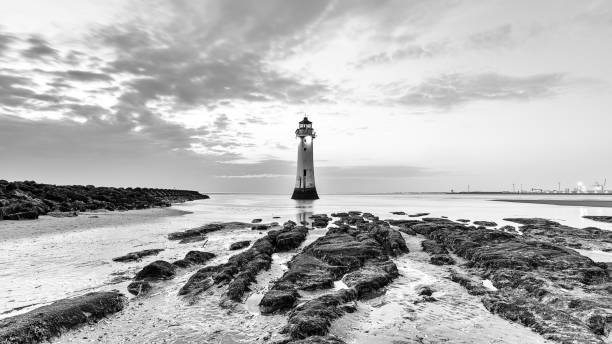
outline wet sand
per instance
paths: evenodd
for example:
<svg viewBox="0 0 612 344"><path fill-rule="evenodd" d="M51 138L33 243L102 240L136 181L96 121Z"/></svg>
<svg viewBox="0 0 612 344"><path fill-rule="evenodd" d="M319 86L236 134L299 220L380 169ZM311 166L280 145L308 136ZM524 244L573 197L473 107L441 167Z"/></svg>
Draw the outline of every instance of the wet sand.
<svg viewBox="0 0 612 344"><path fill-rule="evenodd" d="M115 227L136 224L149 223L161 218L175 216L181 216L191 212L172 208L148 208L148 209L121 211L105 211L81 212L77 217L55 217L44 215L35 220L18 220L20 221L6 220L0 221L0 241L24 238L31 238L51 233L55 234L59 233L77 231L85 231L91 229L103 227Z"/></svg>
<svg viewBox="0 0 612 344"><path fill-rule="evenodd" d="M612 200L563 200L541 199L536 200L530 199L495 199L492 201L503 202L522 203L541 204L552 205L569 206L592 207L603 207L607 208L612 207Z"/></svg>

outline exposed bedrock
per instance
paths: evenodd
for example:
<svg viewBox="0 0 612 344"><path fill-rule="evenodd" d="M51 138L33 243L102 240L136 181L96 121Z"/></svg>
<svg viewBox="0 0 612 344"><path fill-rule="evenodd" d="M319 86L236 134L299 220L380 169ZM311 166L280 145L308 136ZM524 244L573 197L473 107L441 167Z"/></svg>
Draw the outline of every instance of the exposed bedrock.
<svg viewBox="0 0 612 344"><path fill-rule="evenodd" d="M596 221L608 223L612 223L612 216L592 216L586 215L588 216L583 216L583 218L590 219Z"/></svg>
<svg viewBox="0 0 612 344"><path fill-rule="evenodd" d="M175 278L176 268L186 268L195 265L201 265L206 263L211 259L215 257L215 254L207 252L197 251L189 251L184 258L171 263L162 260L158 260L151 263L142 268L136 275L133 282L129 284L127 288L129 292L135 295L144 295L153 288L151 284L153 282Z"/></svg>
<svg viewBox="0 0 612 344"><path fill-rule="evenodd" d="M288 318L288 324L284 330L292 338L297 339L301 339L313 336L325 336L331 327L332 321L342 316L347 312L351 312L355 310L355 306L348 303L357 299L357 292L353 289L343 289L330 294L327 294L306 302L300 305L290 312Z"/></svg>
<svg viewBox="0 0 612 344"><path fill-rule="evenodd" d="M37 343L48 340L55 336L88 322L96 321L110 314L115 313L123 309L127 301L123 295L117 292L95 292L72 298L57 301L49 305L38 308L27 313L0 320L0 343L22 344Z"/></svg>
<svg viewBox="0 0 612 344"><path fill-rule="evenodd" d="M249 286L256 281L256 277L259 272L270 267L273 253L285 251L297 248L306 238L309 229L301 226L296 226L294 222L286 222L281 230L271 230L263 237L255 241L250 248L229 258L227 263L212 267L205 267L192 276L179 292L180 295L204 291L214 284L227 284L226 296L231 300L237 302L241 300L245 292L249 290Z"/></svg>
<svg viewBox="0 0 612 344"><path fill-rule="evenodd" d="M156 255L165 250L163 249L148 249L146 250L145 250L134 252L129 253L123 256L117 257L112 259L113 261L118 262L127 262L140 260L143 257L152 255Z"/></svg>
<svg viewBox="0 0 612 344"><path fill-rule="evenodd" d="M307 301L290 311L286 331L292 339L301 339L313 336L322 336L326 335L333 321L347 312L355 310L355 305L350 302L364 297L383 288L398 276L397 266L388 258L409 251L400 232L389 227L386 223L374 219L370 222L356 219L359 215L349 214L340 220L340 227L331 227L325 235L306 247L288 263L289 270L279 279L275 281L260 303L260 308L265 314L290 308L297 302L292 297L297 297L296 290L328 289L334 286L335 281L342 280L347 288ZM268 300L276 300L278 295L291 295L292 298L283 303L272 303ZM355 223L354 228L346 223Z"/></svg>
<svg viewBox="0 0 612 344"><path fill-rule="evenodd" d="M524 236L542 241L574 248L591 249L610 251L612 250L612 231L603 230L595 227L576 228L560 224L557 222L541 218L507 218L503 220L523 224L518 229Z"/></svg>
<svg viewBox="0 0 612 344"><path fill-rule="evenodd" d="M511 219L517 222L526 224L520 228L526 234L522 236L497 230L471 227L442 221L433 220L410 227L468 261L465 266L474 277L454 271L450 278L466 287L471 294L483 296L483 303L487 309L505 318L525 325L549 339L564 343L604 343L612 328L612 281L606 264L596 263L572 250L552 243L548 240L539 240L539 235L532 234L549 227L551 236L564 236L569 229L552 221L540 219ZM484 289L481 279L489 279L497 290ZM578 235L590 235L594 232L577 230Z"/></svg>

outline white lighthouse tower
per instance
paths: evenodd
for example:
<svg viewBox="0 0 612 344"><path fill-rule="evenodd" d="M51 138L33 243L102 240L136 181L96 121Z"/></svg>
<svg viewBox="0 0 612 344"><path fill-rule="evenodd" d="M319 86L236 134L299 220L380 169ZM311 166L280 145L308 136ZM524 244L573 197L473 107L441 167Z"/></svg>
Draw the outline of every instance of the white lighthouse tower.
<svg viewBox="0 0 612 344"><path fill-rule="evenodd" d="M313 140L316 136L311 123L306 116L302 121L299 122L299 128L295 131L296 135L299 139L298 149L296 182L292 198L298 200L311 200L319 198L316 190L314 174L313 153Z"/></svg>

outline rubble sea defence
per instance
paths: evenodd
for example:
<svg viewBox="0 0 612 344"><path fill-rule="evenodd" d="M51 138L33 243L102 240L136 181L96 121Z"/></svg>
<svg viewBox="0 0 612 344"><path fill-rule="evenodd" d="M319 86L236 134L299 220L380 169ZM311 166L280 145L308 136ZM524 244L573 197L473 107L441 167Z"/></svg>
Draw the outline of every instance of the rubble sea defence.
<svg viewBox="0 0 612 344"><path fill-rule="evenodd" d="M356 342L350 329L338 330L338 324L349 322L353 329L359 327L369 300L383 299L389 289L414 288L403 292L405 300L416 307L409 312L445 312L434 307L452 296L441 292L447 284L455 284L456 293L465 294L464 300L475 303L498 322L520 327L540 338L542 343L574 343L601 344L610 342L612 327L612 282L609 262L596 262L573 249L612 251L612 232L591 227L579 229L541 218L504 218L503 222L517 224L500 226L491 221L454 220L423 215L418 218L397 214L402 218L382 219L371 213L348 211L312 215L299 223L290 220L283 223L261 221L208 223L201 226L167 234L167 243L223 234L226 240L210 242L199 240L177 245L180 259L169 260L157 256L165 252L162 248L128 252L114 259L112 264L139 264L132 277L120 290L98 291L60 300L24 313L0 319L0 343L36 343L51 339L60 342L78 341L84 326L101 338L124 332L131 336L131 319L141 320L151 313L146 307L162 300L173 300L184 313L202 304L202 312L216 312L217 316L203 316L194 324L174 323L164 334L172 333L174 327L189 326L187 341L199 338L209 343L231 329L234 322L254 327L239 333L245 337L263 327L267 334L254 338L248 337L247 342L300 343L335 343ZM416 277L404 267L417 262L421 272L436 271L446 279L417 284L405 284ZM405 322L415 321L418 314L403 314L400 307L399 312ZM197 326L212 327L211 332L197 333ZM391 328L392 336L411 336ZM399 301L390 296L382 305ZM515 328L508 327L509 336L517 333ZM427 343L417 332L412 337ZM396 315L389 313L381 315L387 319ZM121 339L112 337L108 342Z"/></svg>
<svg viewBox="0 0 612 344"><path fill-rule="evenodd" d="M120 210L142 209L156 207L167 207L174 203L210 198L195 191L168 189L97 187L91 185L84 186L78 185L68 185L62 186L37 183L33 181L11 182L0 180L0 220L15 220L36 219L41 215L49 215L58 217L67 216L76 216L78 212L90 211L103 209L111 211Z"/></svg>

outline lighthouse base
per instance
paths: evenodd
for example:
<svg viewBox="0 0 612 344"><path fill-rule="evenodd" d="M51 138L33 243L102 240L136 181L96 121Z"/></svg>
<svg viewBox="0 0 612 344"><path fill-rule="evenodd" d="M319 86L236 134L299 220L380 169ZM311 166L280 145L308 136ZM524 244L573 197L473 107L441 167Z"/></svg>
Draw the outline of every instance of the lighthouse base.
<svg viewBox="0 0 612 344"><path fill-rule="evenodd" d="M317 188L295 188L293 194L291 198L295 200L312 200L319 199L316 189Z"/></svg>

